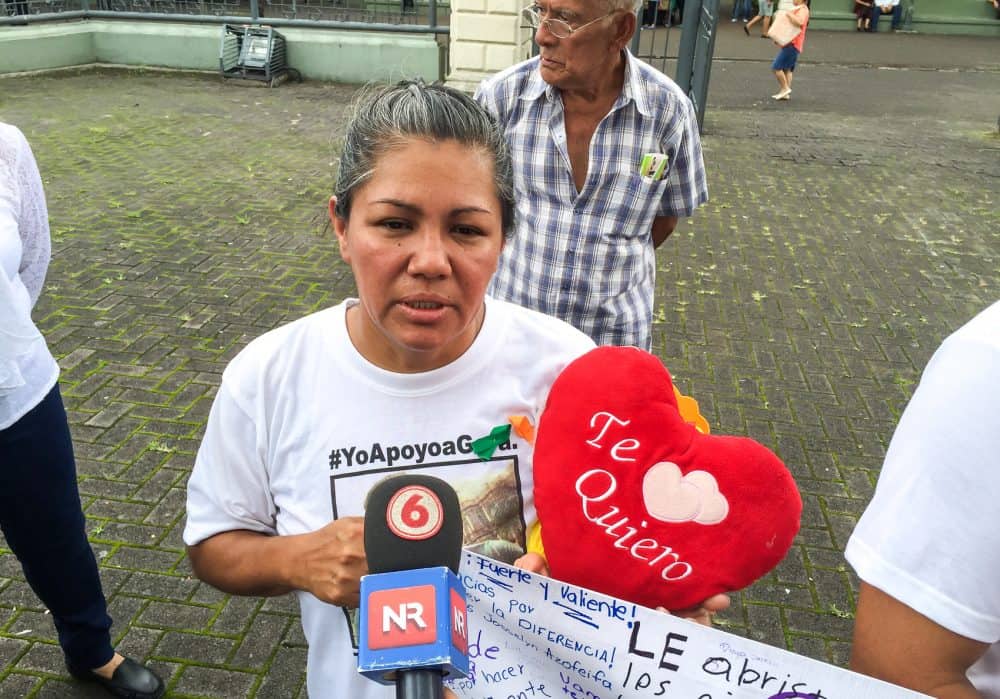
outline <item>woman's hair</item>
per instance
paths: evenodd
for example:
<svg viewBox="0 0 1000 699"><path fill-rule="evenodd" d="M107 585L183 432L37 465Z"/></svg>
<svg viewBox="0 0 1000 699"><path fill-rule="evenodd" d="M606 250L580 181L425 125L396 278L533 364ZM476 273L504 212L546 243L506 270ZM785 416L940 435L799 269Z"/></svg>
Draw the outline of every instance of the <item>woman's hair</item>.
<svg viewBox="0 0 1000 699"><path fill-rule="evenodd" d="M379 156L416 138L430 141L453 140L466 146L480 149L492 159L494 166L494 183L501 206L501 221L504 238L509 238L513 234L515 212L512 162L507 144L493 117L468 95L440 84L428 85L419 80L405 80L392 86L368 87L357 101L343 143L335 189L336 201L335 214L345 220L349 218L354 192L371 178Z"/></svg>

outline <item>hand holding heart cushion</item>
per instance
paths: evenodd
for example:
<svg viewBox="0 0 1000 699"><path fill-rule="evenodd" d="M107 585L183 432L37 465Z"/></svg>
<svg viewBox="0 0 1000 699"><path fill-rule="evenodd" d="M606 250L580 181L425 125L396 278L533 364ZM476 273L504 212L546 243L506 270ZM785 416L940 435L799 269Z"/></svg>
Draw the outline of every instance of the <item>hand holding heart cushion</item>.
<svg viewBox="0 0 1000 699"><path fill-rule="evenodd" d="M790 547L798 529L802 505L795 483L782 462L766 447L748 438L702 434L680 417L669 372L655 356L632 347L600 347L573 361L554 382L538 425L534 456L534 494L546 556L553 577L647 606L680 609L696 605L715 594L744 588L777 565Z"/></svg>

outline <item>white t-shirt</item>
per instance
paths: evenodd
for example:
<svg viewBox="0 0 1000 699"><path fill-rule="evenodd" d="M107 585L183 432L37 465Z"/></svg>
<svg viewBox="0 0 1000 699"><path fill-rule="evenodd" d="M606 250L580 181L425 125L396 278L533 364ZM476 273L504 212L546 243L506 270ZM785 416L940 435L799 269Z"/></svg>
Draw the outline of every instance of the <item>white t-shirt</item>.
<svg viewBox="0 0 1000 699"><path fill-rule="evenodd" d="M860 578L953 632L978 641L993 644L969 672L969 678L985 698L1000 699L1000 513L1000 302L996 302L945 340L928 363L921 380L893 435L873 498L848 542L845 555Z"/></svg>
<svg viewBox="0 0 1000 699"><path fill-rule="evenodd" d="M59 368L31 317L31 310L41 291L49 262L50 250L49 227L42 183L30 146L21 132L12 125L0 123L0 430L10 427L41 401L57 382Z"/></svg>
<svg viewBox="0 0 1000 699"><path fill-rule="evenodd" d="M472 346L459 359L437 370L416 374L396 374L371 365L355 350L346 331L345 310L358 301L351 299L335 307L310 315L257 338L230 363L224 374L188 486L187 522L183 538L189 546L220 532L243 529L285 536L316 531L337 517L363 515L363 501L370 488L381 479L404 471L443 477L456 489L462 504L466 546L509 562L524 551L526 528L535 518L530 446L514 434L485 462L472 451L470 443L516 415L526 415L536 425L551 383L567 363L595 346L589 338L562 321L488 298L484 324ZM297 592L308 646L308 689L311 698L387 699L395 692L357 675L355 614L322 602L306 592Z"/></svg>

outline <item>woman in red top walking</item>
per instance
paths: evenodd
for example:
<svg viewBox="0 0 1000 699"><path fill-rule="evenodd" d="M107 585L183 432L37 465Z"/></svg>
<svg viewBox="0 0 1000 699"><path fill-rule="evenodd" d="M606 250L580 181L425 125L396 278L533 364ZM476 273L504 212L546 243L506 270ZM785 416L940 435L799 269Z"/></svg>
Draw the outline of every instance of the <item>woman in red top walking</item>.
<svg viewBox="0 0 1000 699"><path fill-rule="evenodd" d="M793 0L795 7L787 12L787 20L794 26L799 27L799 31L789 44L782 46L772 64L772 68L778 81L780 90L771 97L776 100L790 100L792 79L798 56L802 50L807 26L809 19L809 0Z"/></svg>

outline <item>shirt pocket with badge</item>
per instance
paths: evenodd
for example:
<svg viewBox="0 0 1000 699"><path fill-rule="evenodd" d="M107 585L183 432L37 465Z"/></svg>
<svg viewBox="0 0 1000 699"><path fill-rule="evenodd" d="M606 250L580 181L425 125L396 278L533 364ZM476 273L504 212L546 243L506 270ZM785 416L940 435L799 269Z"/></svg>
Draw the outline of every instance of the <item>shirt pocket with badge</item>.
<svg viewBox="0 0 1000 699"><path fill-rule="evenodd" d="M605 239L615 240L628 239L645 239L649 236L653 220L658 214L667 185L666 173L659 179L649 176L644 176L635 171L617 173L614 178L608 210L614 223L604 228Z"/></svg>

